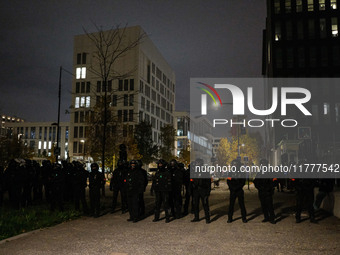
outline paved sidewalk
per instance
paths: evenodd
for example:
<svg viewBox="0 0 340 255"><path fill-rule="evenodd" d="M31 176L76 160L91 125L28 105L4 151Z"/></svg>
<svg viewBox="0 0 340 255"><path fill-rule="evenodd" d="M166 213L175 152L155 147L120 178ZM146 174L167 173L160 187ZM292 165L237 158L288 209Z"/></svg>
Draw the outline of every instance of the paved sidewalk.
<svg viewBox="0 0 340 255"><path fill-rule="evenodd" d="M152 215L137 223L127 222L128 214L123 214L119 211L114 214L107 214L98 218L85 217L49 228L28 233L9 239L0 242L0 255L65 254L206 254L340 254L340 219L318 212L319 224L313 224L306 220L299 224L295 224L294 211L294 195L286 193L275 193L274 198L275 212L279 217L276 225L261 222L263 218L256 192L252 187L250 191L245 189L245 198L249 221L247 224L241 222L238 205L235 206L235 222L227 224L228 195L227 186L223 182L220 187L212 191L210 200L213 223L209 224L205 223L204 219L197 223L191 223L192 215L187 216L179 220L174 220L167 224L163 220L154 224ZM146 194L147 211L152 211L154 198ZM200 215L203 217L203 210Z"/></svg>

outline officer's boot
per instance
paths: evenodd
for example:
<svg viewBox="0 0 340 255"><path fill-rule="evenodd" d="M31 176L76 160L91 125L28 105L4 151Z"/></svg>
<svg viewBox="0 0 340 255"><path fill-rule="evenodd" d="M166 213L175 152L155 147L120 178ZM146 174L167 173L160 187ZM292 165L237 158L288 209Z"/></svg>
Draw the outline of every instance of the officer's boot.
<svg viewBox="0 0 340 255"><path fill-rule="evenodd" d="M166 219L165 222L168 223L170 222L170 217L168 209L165 209L165 215Z"/></svg>

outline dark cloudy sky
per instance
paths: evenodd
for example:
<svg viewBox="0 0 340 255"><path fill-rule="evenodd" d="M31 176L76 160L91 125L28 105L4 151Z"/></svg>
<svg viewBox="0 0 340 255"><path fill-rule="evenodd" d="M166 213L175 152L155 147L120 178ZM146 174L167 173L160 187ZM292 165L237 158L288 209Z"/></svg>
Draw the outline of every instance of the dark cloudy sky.
<svg viewBox="0 0 340 255"><path fill-rule="evenodd" d="M116 24L140 25L146 32L174 70L176 75L177 94L176 92L176 110L190 110L186 101L189 91L190 77L261 77L262 31L265 26L266 8L264 0L165 0L98 0L94 1L84 0L73 1L55 0L40 0L24 1L13 0L0 2L0 113L21 117L29 121L57 121L57 102L59 67L61 65L68 70L72 71L73 35L84 33L82 27L87 28L90 32L94 31L92 21L106 29L112 28ZM71 98L71 76L63 72L62 89L62 113L69 107ZM68 121L69 115L62 114L62 121Z"/></svg>

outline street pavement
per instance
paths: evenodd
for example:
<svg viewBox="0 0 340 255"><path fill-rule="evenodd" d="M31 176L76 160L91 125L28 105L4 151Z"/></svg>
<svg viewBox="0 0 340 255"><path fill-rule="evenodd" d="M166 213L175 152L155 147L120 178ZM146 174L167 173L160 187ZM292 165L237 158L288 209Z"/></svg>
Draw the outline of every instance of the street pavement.
<svg viewBox="0 0 340 255"><path fill-rule="evenodd" d="M212 190L210 198L211 224L205 224L203 209L200 213L201 221L196 223L189 222L194 216L190 214L178 220L174 220L167 224L164 220L157 222L152 222L153 217L152 212L155 198L149 195L149 186L145 196L147 212L151 212L146 218L136 223L127 222L128 214L121 214L120 210L113 214L107 213L98 218L84 217L52 227L23 234L0 242L0 255L77 254L105 254L109 255L126 254L276 254L340 254L340 220L323 212L316 212L318 224L309 223L307 214L302 215L305 220L299 224L295 223L294 211L295 195L288 193L274 193L274 200L275 212L278 216L276 224L262 223L263 217L256 191L252 185L249 191L245 185L245 200L248 216L248 223L242 222L239 208L236 201L234 217L235 221L229 224L227 222L227 212L229 200L229 192L224 181L218 188ZM111 193L107 193L109 200Z"/></svg>

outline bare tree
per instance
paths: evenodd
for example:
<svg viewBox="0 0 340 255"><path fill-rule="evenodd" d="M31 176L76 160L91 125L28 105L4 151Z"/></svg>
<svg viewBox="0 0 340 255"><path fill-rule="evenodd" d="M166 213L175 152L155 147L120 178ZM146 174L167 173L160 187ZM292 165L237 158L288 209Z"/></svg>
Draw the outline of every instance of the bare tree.
<svg viewBox="0 0 340 255"><path fill-rule="evenodd" d="M113 139L107 139L109 133L111 137L117 137L112 131L112 127L115 126L117 131L119 121L117 116L112 116L112 113L110 109L110 93L108 90L108 85L116 80L121 80L130 77L136 69L136 66L130 70L126 70L122 73L116 67L117 62L122 58L126 56L129 52L140 44L145 36L145 33L141 33L134 38L127 39L126 33L127 29L127 26L121 27L118 25L110 30L106 31L94 24L97 31L94 33L89 33L85 28L84 31L96 50L93 55L94 62L88 70L102 81L102 86L104 89L104 94L101 98L100 106L97 102L96 109L92 111L91 118L96 123L95 128L96 129L95 133L99 135L100 139L96 145L101 148L101 157L103 174L105 170L105 152L108 145L108 141L112 143ZM111 143L110 145L111 149L115 147Z"/></svg>

